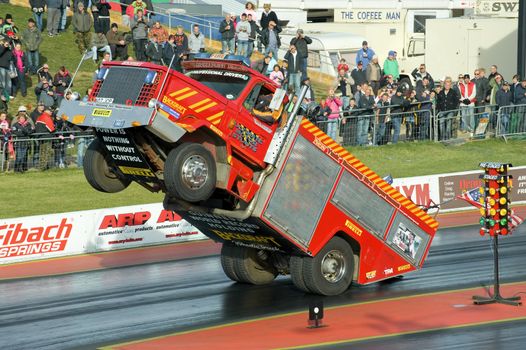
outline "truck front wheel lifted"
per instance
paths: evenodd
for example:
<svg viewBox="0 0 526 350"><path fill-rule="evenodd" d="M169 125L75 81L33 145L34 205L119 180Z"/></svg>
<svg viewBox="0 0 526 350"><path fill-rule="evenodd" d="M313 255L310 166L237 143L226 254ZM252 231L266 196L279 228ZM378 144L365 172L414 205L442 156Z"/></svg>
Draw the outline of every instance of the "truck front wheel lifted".
<svg viewBox="0 0 526 350"><path fill-rule="evenodd" d="M127 188L131 181L120 177L113 171L108 162L108 156L106 151L99 141L100 140L95 139L90 144L86 150L83 165L84 174L89 184L95 189L102 192L111 193L119 192Z"/></svg>
<svg viewBox="0 0 526 350"><path fill-rule="evenodd" d="M170 151L165 163L164 174L164 179L167 191L169 196L178 198L193 203L208 199L212 194L215 189L216 181L216 168L214 159L208 150L199 144L193 143L185 143Z"/></svg>
<svg viewBox="0 0 526 350"><path fill-rule="evenodd" d="M354 260L352 248L343 238L337 237L333 237L315 257L302 257L302 265L303 281L308 289L314 293L324 295L337 295L342 293L348 289L352 281L354 270ZM302 276L295 276L298 279Z"/></svg>

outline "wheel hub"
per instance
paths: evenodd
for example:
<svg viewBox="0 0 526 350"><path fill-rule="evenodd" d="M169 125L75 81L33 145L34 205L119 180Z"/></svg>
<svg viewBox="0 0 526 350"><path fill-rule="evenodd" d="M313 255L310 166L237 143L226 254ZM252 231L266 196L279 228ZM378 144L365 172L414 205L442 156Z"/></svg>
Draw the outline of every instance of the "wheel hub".
<svg viewBox="0 0 526 350"><path fill-rule="evenodd" d="M340 281L345 274L346 270L346 266L345 259L342 253L336 250L329 251L323 258L321 265L321 271L323 276L328 282L332 283L336 283Z"/></svg>
<svg viewBox="0 0 526 350"><path fill-rule="evenodd" d="M198 155L192 155L184 161L183 165L181 169L182 180L189 188L194 189L198 189L202 187L206 182L208 178L208 168L205 160L202 156Z"/></svg>

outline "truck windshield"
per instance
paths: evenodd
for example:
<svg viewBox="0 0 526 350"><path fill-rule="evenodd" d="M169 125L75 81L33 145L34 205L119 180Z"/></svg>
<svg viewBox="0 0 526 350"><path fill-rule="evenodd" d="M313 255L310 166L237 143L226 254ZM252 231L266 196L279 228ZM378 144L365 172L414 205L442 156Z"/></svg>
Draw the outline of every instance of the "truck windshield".
<svg viewBox="0 0 526 350"><path fill-rule="evenodd" d="M245 74L236 72L213 70L195 70L187 73L188 76L231 100L237 99L242 91L243 91L249 80L249 76Z"/></svg>

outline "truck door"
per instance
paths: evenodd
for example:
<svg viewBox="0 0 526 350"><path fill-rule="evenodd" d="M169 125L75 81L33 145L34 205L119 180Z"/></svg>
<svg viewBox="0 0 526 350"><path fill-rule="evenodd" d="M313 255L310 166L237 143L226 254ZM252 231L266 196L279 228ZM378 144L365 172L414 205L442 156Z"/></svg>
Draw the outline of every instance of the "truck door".
<svg viewBox="0 0 526 350"><path fill-rule="evenodd" d="M256 83L248 94L244 100L240 100L240 105L237 107L238 113L231 135L230 133L232 145L237 148L240 152L251 158L255 157L259 160L263 159L270 144L272 137L278 126L280 121L274 121L272 118L272 111L269 109L266 113L264 110L258 111L264 103L261 101L264 99L271 100L275 89L266 86L262 83Z"/></svg>

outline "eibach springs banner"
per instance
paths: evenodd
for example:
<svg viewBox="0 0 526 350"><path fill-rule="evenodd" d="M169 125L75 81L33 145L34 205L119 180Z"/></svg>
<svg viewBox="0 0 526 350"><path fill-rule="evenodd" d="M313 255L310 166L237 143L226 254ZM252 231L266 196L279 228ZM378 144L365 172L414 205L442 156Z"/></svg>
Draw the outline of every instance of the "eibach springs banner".
<svg viewBox="0 0 526 350"><path fill-rule="evenodd" d="M0 264L95 252L112 250L149 245L183 242L195 240L206 239L204 235L174 212L164 210L160 204L153 204L57 214L37 216L0 220Z"/></svg>

